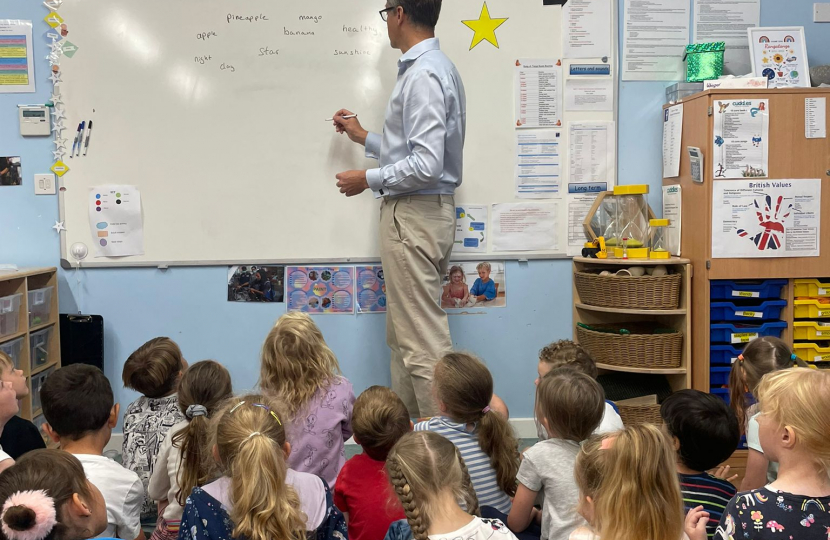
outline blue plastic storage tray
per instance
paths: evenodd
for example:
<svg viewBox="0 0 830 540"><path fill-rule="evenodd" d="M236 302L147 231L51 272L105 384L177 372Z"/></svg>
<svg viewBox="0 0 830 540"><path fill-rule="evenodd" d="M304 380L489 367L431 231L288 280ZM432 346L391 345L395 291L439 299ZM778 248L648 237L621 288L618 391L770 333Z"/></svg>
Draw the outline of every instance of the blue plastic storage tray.
<svg viewBox="0 0 830 540"><path fill-rule="evenodd" d="M782 321L777 322L771 322L755 325L740 323L711 324L711 343L717 343L744 344L757 338L770 336L780 338L781 334L787 327L787 323Z"/></svg>
<svg viewBox="0 0 830 540"><path fill-rule="evenodd" d="M714 367L710 368L710 388L716 388L723 385L728 385L731 371L731 366L729 367Z"/></svg>
<svg viewBox="0 0 830 540"><path fill-rule="evenodd" d="M714 388L710 390L710 393L717 396L723 400L728 404L730 403L730 398L729 389Z"/></svg>
<svg viewBox="0 0 830 540"><path fill-rule="evenodd" d="M757 299L777 299L781 297L781 288L787 284L787 280L779 279L774 280L752 281L743 281L721 280L711 282L710 295L711 300L732 300L740 298Z"/></svg>
<svg viewBox="0 0 830 540"><path fill-rule="evenodd" d="M738 356L741 354L743 346L741 345L713 345L710 349L710 365L730 365L736 361Z"/></svg>
<svg viewBox="0 0 830 540"><path fill-rule="evenodd" d="M771 300L756 304L743 306L730 302L715 302L711 304L710 313L710 320L715 321L742 321L744 322L779 319L783 308L788 304L785 300Z"/></svg>

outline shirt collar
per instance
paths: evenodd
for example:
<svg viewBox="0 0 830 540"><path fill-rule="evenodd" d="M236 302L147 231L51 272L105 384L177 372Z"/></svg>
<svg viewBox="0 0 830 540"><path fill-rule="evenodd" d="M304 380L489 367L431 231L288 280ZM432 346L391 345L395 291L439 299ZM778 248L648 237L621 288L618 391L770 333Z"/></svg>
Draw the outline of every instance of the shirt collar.
<svg viewBox="0 0 830 540"><path fill-rule="evenodd" d="M406 64L411 63L418 59L420 56L429 51L436 50L440 50L439 38L430 38L420 42L416 45L409 49L406 53L402 55L398 61L399 68L403 68Z"/></svg>

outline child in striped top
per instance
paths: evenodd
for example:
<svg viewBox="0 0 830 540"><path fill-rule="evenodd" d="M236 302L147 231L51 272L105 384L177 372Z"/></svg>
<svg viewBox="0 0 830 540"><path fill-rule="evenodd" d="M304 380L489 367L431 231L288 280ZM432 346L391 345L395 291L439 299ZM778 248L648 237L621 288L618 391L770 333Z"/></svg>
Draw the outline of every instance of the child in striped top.
<svg viewBox="0 0 830 540"><path fill-rule="evenodd" d="M724 401L715 396L698 391L686 389L678 391L665 399L661 407L661 416L664 422L664 429L672 440L676 454L676 465L686 512L700 505L711 516L707 526L707 537L712 538L725 508L737 491L730 482L705 472L716 467L728 458L736 450L740 437L739 423L735 414Z"/></svg>
<svg viewBox="0 0 830 540"><path fill-rule="evenodd" d="M491 409L490 404L493 397L493 378L486 366L474 356L463 353L450 353L442 358L435 367L433 391L441 415L415 425L414 431L430 431L440 434L452 442L459 450L469 471L479 504L483 507L490 507L503 514L509 513L511 506L511 497L516 493L516 476L519 466L518 442L506 418Z"/></svg>

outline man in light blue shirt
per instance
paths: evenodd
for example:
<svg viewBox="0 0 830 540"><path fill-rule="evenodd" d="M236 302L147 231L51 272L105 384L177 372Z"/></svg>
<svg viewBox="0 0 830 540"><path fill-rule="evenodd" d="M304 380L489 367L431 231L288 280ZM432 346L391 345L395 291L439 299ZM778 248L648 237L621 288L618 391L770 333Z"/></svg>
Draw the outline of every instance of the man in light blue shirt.
<svg viewBox="0 0 830 540"><path fill-rule="evenodd" d="M334 114L335 131L347 134L352 141L365 146L367 157L379 159L379 169L345 171L337 175L337 187L349 198L371 188L376 198L382 198L380 228L380 249L387 290L387 342L390 347L393 388L404 401L412 417L432 416L436 411L430 391L435 362L452 349L447 316L438 303L442 279L447 269L455 235L455 190L461 183L466 117L466 98L460 75L448 57L442 53L434 33L441 7L441 0L389 0L380 15L386 22L391 45L403 53L398 62L398 79L387 107L383 135L367 132L349 110L343 109Z"/></svg>

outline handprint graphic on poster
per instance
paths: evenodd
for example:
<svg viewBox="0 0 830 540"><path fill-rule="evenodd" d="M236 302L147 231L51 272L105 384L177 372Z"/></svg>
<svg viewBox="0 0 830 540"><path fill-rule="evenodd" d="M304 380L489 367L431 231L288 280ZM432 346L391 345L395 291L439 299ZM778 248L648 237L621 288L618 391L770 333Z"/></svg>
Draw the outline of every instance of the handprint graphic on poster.
<svg viewBox="0 0 830 540"><path fill-rule="evenodd" d="M763 200L763 212L757 198L754 202L755 211L758 222L756 230L750 231L741 228L736 231L739 237L751 239L759 250L771 249L776 250L781 247L785 231L785 221L790 217L794 204L788 203L783 209L784 197L778 196L773 209L772 196L766 195Z"/></svg>

